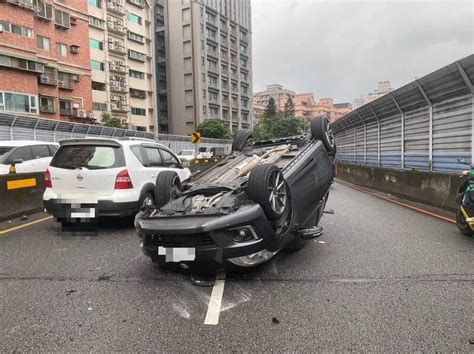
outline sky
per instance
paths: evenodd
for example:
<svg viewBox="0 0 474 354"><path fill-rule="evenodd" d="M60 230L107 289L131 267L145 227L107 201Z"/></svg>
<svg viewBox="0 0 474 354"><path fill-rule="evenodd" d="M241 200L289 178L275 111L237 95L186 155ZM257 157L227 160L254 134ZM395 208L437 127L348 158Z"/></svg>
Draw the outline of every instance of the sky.
<svg viewBox="0 0 474 354"><path fill-rule="evenodd" d="M389 1L279 0L252 0L254 93L263 90L267 84L278 83L291 90L298 92L314 92L317 98L332 97L337 102L348 102L376 88L378 81L390 80L393 88L397 88L457 60L474 53L474 0L418 1L393 0Z"/></svg>

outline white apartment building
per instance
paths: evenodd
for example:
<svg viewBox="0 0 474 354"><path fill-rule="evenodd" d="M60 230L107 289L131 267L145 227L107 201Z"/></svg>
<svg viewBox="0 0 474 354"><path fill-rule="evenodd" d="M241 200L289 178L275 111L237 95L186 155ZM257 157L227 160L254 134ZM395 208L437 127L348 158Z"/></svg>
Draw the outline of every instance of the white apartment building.
<svg viewBox="0 0 474 354"><path fill-rule="evenodd" d="M159 130L163 132L186 135L196 131L197 127L207 118L222 118L233 131L240 128L252 128L252 52L251 29L251 0L157 0L155 6L157 77L158 94L157 99Z"/></svg>
<svg viewBox="0 0 474 354"><path fill-rule="evenodd" d="M156 114L154 108L155 100L154 95L152 27L152 9L146 0L87 0L89 16L89 41L91 57L93 101L93 108L95 116L100 120L101 113L106 111L121 119L127 128L157 133Z"/></svg>

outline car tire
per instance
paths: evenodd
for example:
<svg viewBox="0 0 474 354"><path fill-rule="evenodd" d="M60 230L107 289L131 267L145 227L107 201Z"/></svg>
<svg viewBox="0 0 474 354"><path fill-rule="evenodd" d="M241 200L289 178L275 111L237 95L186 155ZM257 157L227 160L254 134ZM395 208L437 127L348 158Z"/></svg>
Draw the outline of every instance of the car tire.
<svg viewBox="0 0 474 354"><path fill-rule="evenodd" d="M235 151L240 152L244 150L253 140L253 135L252 131L245 129L241 129L236 132L236 133L233 140L232 149L233 153Z"/></svg>
<svg viewBox="0 0 474 354"><path fill-rule="evenodd" d="M474 233L469 226L466 221L460 209L458 209L456 213L456 220L457 226L460 231L463 235L469 236L473 236L474 234Z"/></svg>
<svg viewBox="0 0 474 354"><path fill-rule="evenodd" d="M322 141L326 149L326 150L329 155L335 156L336 152L336 147L334 135L328 119L322 116L323 117L318 117L314 118L311 122L311 138Z"/></svg>
<svg viewBox="0 0 474 354"><path fill-rule="evenodd" d="M260 205L268 219L272 221L281 217L289 206L290 202L289 189L279 168L273 164L263 164L256 167L249 176L247 194L248 192L249 199Z"/></svg>
<svg viewBox="0 0 474 354"><path fill-rule="evenodd" d="M170 171L164 171L159 173L156 180L155 189L155 205L156 209L160 208L167 204L181 189L181 185L180 180L176 172Z"/></svg>

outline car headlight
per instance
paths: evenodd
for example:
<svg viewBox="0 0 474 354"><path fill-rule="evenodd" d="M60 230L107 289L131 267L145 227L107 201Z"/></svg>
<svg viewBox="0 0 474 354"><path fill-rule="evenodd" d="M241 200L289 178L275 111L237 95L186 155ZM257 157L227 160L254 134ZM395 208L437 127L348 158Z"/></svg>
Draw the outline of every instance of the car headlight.
<svg viewBox="0 0 474 354"><path fill-rule="evenodd" d="M256 240L259 239L259 238L255 230L252 226L248 225L228 230L230 233L231 237L233 241L238 243L252 240Z"/></svg>

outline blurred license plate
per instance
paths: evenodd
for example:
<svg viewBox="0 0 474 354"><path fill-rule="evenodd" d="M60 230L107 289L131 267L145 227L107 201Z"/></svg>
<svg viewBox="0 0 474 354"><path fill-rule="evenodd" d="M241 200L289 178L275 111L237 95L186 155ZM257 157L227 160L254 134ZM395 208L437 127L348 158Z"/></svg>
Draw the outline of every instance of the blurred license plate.
<svg viewBox="0 0 474 354"><path fill-rule="evenodd" d="M196 249L194 248L170 248L158 246L158 255L165 256L165 261L168 262L195 261Z"/></svg>
<svg viewBox="0 0 474 354"><path fill-rule="evenodd" d="M79 208L71 210L71 218L95 218L96 216L96 209L94 208Z"/></svg>

